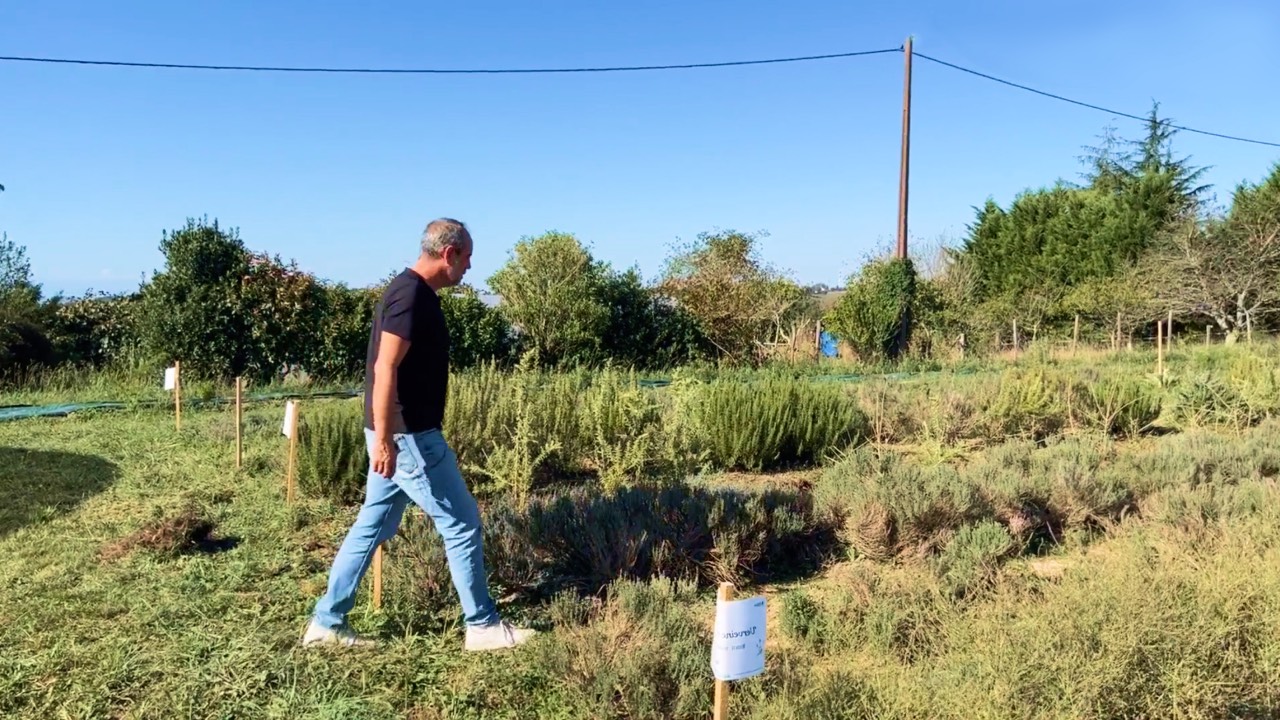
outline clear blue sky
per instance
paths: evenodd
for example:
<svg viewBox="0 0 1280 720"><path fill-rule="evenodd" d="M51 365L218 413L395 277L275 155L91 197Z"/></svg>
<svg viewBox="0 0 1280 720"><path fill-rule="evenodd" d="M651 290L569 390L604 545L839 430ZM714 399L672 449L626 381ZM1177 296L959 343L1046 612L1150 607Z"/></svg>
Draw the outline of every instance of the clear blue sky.
<svg viewBox="0 0 1280 720"><path fill-rule="evenodd" d="M249 247L286 257L324 278L365 285L412 260L421 228L432 216L453 215L469 223L478 242L470 282L482 286L519 238L553 229L575 233L602 259L655 276L674 241L718 228L768 231L761 254L803 282L841 283L869 252L892 242L896 219L902 57L895 55L784 65L652 73L536 76L309 76L0 63L0 229L27 248L34 272L47 291L128 290L163 263L157 248L162 232L203 214L238 228ZM1280 135L1280 6L1273 1L886 3L836 2L381 2L372 4L226 1L201 3L45 1L0 6L0 54L193 63L407 67L530 67L722 61L895 47L913 33L917 51L1068 96L1141 115L1155 98L1177 123L1275 141ZM918 247L945 235L957 241L985 197L1007 203L1020 189L1078 177L1077 155L1113 119L916 60L913 114L911 233ZM1261 179L1280 150L1182 134L1178 148L1205 165L1221 199L1241 179ZM1135 122L1118 120L1121 132L1137 132Z"/></svg>

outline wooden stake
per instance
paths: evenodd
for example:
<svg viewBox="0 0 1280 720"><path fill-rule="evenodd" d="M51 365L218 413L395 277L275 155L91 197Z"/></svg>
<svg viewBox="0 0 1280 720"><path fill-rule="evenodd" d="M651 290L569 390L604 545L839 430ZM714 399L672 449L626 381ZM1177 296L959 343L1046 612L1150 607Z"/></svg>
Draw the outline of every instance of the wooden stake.
<svg viewBox="0 0 1280 720"><path fill-rule="evenodd" d="M1115 351L1119 351L1121 346L1122 333L1121 322L1121 312L1118 310L1116 317L1116 327L1114 349Z"/></svg>
<svg viewBox="0 0 1280 720"><path fill-rule="evenodd" d="M1080 318L1078 314L1076 314L1074 320L1074 324L1072 344L1072 355L1076 353L1078 345L1080 329Z"/></svg>
<svg viewBox="0 0 1280 720"><path fill-rule="evenodd" d="M286 480L286 502L291 504L294 500L295 490L295 474L297 443L301 421L300 416L300 409L298 401L294 401L294 423L291 429Z"/></svg>
<svg viewBox="0 0 1280 720"><path fill-rule="evenodd" d="M729 696L729 682L716 680L715 684L713 720L728 720ZM724 582L719 585L717 599L721 602L733 601L736 589L732 583Z"/></svg>
<svg viewBox="0 0 1280 720"><path fill-rule="evenodd" d="M242 377L237 377L235 381L235 465L237 470L242 469Z"/></svg>
<svg viewBox="0 0 1280 720"><path fill-rule="evenodd" d="M1211 325L1206 325L1205 344L1207 348L1211 343Z"/></svg>
<svg viewBox="0 0 1280 720"><path fill-rule="evenodd" d="M180 361L174 361L174 392L175 414L175 427L179 432L181 428L181 382Z"/></svg>
<svg viewBox="0 0 1280 720"><path fill-rule="evenodd" d="M1172 336L1173 314L1172 310L1168 310L1168 317L1165 331L1166 337L1167 351L1172 354Z"/></svg>
<svg viewBox="0 0 1280 720"><path fill-rule="evenodd" d="M1013 347L1015 358L1019 351L1019 338L1018 325L1016 319L1012 321L1013 343Z"/></svg>
<svg viewBox="0 0 1280 720"><path fill-rule="evenodd" d="M1163 328L1165 324L1161 321L1157 321L1157 374L1162 378L1164 374L1163 369L1164 345Z"/></svg>
<svg viewBox="0 0 1280 720"><path fill-rule="evenodd" d="M384 544L379 544L376 549L373 559L373 570L372 603L374 608L380 608L382 604L382 573Z"/></svg>

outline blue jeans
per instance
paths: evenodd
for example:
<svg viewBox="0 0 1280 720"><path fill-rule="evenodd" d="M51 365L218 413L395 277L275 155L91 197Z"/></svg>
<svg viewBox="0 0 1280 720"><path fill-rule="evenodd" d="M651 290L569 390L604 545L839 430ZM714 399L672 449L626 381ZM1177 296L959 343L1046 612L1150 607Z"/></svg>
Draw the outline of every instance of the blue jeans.
<svg viewBox="0 0 1280 720"><path fill-rule="evenodd" d="M497 622L499 617L489 592L483 555L481 523L478 505L466 486L459 469L456 456L438 430L393 435L398 451L394 476L390 480L369 469L365 500L356 520L341 545L330 572L327 592L317 603L313 616L318 624L333 629L341 627L353 605L359 583L370 564L377 546L395 536L408 502L416 503L430 517L443 539L452 580L461 602L465 622L469 625L482 625ZM366 444L371 453L374 440L373 431L365 428Z"/></svg>

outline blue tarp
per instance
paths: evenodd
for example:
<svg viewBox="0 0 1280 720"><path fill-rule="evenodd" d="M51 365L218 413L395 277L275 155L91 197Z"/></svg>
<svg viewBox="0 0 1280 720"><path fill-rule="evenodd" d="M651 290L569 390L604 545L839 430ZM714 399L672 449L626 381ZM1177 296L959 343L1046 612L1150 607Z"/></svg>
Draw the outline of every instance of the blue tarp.
<svg viewBox="0 0 1280 720"><path fill-rule="evenodd" d="M834 336L830 332L823 331L820 336L820 351L823 356L831 358L838 357L838 344Z"/></svg>

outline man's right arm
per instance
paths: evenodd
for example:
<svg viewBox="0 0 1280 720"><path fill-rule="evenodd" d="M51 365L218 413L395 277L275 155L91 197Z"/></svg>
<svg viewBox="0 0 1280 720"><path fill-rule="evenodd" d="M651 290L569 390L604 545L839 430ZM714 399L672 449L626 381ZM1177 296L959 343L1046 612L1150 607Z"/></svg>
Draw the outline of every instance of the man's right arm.
<svg viewBox="0 0 1280 720"><path fill-rule="evenodd" d="M397 370L409 347L409 341L391 332L383 331L380 337L377 358L375 362L372 405L372 413L375 436L379 441L390 440L396 425L394 412L397 383Z"/></svg>
<svg viewBox="0 0 1280 720"><path fill-rule="evenodd" d="M393 436L397 429L396 406L398 368L409 349L412 325L413 297L403 292L388 296L382 315L382 331L378 339L378 348L373 370L374 379L372 391L371 410L374 434L372 469L384 477L391 478L395 473L396 447Z"/></svg>

